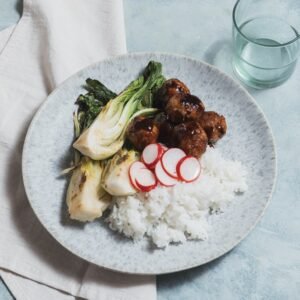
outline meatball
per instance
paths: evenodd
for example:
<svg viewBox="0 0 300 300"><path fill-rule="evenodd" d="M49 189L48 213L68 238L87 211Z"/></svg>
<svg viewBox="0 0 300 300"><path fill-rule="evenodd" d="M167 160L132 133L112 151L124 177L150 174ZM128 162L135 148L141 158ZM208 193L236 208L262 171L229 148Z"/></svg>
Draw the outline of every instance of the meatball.
<svg viewBox="0 0 300 300"><path fill-rule="evenodd" d="M168 101L173 95L178 94L186 94L190 93L189 89L188 88L184 83L177 79L170 79L166 81L165 82L162 87L158 90L155 96L155 103L158 108L163 109Z"/></svg>
<svg viewBox="0 0 300 300"><path fill-rule="evenodd" d="M142 151L147 145L152 143L156 143L159 135L159 130L158 126L153 118L146 118L142 116L138 116L131 122L127 130L127 138L133 145L137 150Z"/></svg>
<svg viewBox="0 0 300 300"><path fill-rule="evenodd" d="M168 116L164 113L159 113L155 118L156 124L158 125L159 129L159 136L158 138L159 142L160 142L168 146L169 147L171 147L173 142L173 133L174 125L168 120Z"/></svg>
<svg viewBox="0 0 300 300"><path fill-rule="evenodd" d="M191 155L197 158L201 157L201 156L206 150L208 139L206 134L204 130L197 121L189 121L175 126L173 134L174 140L174 146L182 149L187 155Z"/></svg>
<svg viewBox="0 0 300 300"><path fill-rule="evenodd" d="M207 135L209 144L212 145L225 135L227 128L226 120L225 117L213 111L206 111L208 112L204 112L199 122L202 127L205 131Z"/></svg>
<svg viewBox="0 0 300 300"><path fill-rule="evenodd" d="M189 94L174 94L169 100L166 104L165 109L164 109L169 118L172 123L178 124L186 121L195 120L199 120L201 117L205 109L204 105L201 100L197 97Z"/></svg>

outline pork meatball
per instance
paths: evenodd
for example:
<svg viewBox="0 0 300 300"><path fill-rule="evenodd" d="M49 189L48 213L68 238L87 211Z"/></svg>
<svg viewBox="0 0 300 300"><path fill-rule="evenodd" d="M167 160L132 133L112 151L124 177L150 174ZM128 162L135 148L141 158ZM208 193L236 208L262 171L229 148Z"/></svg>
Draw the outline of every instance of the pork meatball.
<svg viewBox="0 0 300 300"><path fill-rule="evenodd" d="M175 94L170 98L166 104L165 108L165 112L168 116L170 121L177 124L187 121L195 120L199 120L202 116L205 109L204 105L201 100L197 97L193 95L187 94Z"/></svg>
<svg viewBox="0 0 300 300"><path fill-rule="evenodd" d="M175 146L182 149L187 155L191 155L197 158L201 157L201 156L206 150L208 139L206 134L204 130L197 121L189 121L175 126L173 131L174 145Z"/></svg>
<svg viewBox="0 0 300 300"><path fill-rule="evenodd" d="M212 145L218 141L218 140L224 136L227 130L227 126L225 117L213 111L206 111L208 112L204 112L199 122L202 127L205 131L207 135L209 144Z"/></svg>
<svg viewBox="0 0 300 300"><path fill-rule="evenodd" d="M148 145L152 143L156 143L159 135L159 128L154 119L155 118L147 118L142 116L138 116L132 121L128 127L126 135L127 135L127 138L133 145L137 150L141 151Z"/></svg>
<svg viewBox="0 0 300 300"><path fill-rule="evenodd" d="M178 94L186 94L190 93L189 89L188 88L184 83L177 79L170 79L166 81L165 82L162 87L158 90L155 96L155 103L158 108L163 109L168 101L173 95Z"/></svg>
<svg viewBox="0 0 300 300"><path fill-rule="evenodd" d="M155 118L156 124L158 125L159 129L159 134L158 141L164 144L169 147L171 147L173 142L173 135L174 125L169 121L168 116L164 113L159 113Z"/></svg>

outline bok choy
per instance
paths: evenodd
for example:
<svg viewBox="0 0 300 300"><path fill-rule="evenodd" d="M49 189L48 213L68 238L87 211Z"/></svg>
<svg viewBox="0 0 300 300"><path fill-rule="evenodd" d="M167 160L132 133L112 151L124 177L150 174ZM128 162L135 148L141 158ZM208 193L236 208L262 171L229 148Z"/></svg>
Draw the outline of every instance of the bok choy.
<svg viewBox="0 0 300 300"><path fill-rule="evenodd" d="M102 175L105 163L91 160L91 159L85 156L81 156L79 152L75 150L73 166L63 171L63 173L67 173L72 172L67 192L66 200L69 212L71 218L82 222L91 221L101 216L109 205L111 200L111 195L104 190L101 184ZM99 81L92 79L87 79L85 88L89 91L84 95L80 95L75 102L78 106L78 108L75 112L73 117L74 125L75 138L79 137L82 131L89 127L101 110L102 108L108 101L116 96L116 94L109 90Z"/></svg>
<svg viewBox="0 0 300 300"><path fill-rule="evenodd" d="M137 192L133 187L130 181L129 174L129 169L133 162L139 160L139 153L133 150L121 149L109 160L104 169L102 176L102 186L110 195L117 196L125 196L134 194Z"/></svg>
<svg viewBox="0 0 300 300"><path fill-rule="evenodd" d="M158 111L152 107L152 92L160 88L165 80L162 74L162 67L160 63L152 61L150 61L143 74L129 84L127 88L116 97L112 99L103 107L98 115L91 125L78 138L72 146L84 155L96 160L102 160L110 157L123 147L125 137L126 127L135 116L143 114L150 115L154 114Z"/></svg>
<svg viewBox="0 0 300 300"><path fill-rule="evenodd" d="M103 165L98 161L94 161L87 157L83 157L79 165L73 170L67 192L66 202L67 202L69 213L71 218L82 222L95 220L94 219L100 217L109 205L111 200L111 195L106 192L101 185L101 180L103 169Z"/></svg>

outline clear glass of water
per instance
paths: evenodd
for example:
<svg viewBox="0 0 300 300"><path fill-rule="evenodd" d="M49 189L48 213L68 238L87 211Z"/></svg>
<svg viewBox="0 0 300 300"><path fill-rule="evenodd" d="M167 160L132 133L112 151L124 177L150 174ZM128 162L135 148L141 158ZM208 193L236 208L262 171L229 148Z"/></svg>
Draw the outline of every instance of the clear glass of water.
<svg viewBox="0 0 300 300"><path fill-rule="evenodd" d="M248 85L257 88L267 88L274 87L281 84L289 78L294 70L300 50L300 0L239 0L235 5L233 12L233 45L234 49L233 66L234 71L238 78Z"/></svg>

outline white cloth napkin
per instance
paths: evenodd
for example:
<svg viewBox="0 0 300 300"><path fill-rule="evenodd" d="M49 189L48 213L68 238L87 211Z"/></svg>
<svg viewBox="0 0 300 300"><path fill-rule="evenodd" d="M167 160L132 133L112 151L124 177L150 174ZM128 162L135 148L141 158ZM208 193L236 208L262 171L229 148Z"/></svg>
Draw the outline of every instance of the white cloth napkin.
<svg viewBox="0 0 300 300"><path fill-rule="evenodd" d="M82 260L68 252L51 237L38 221L30 207L24 191L21 172L21 154L24 137L29 123L37 109L51 90L70 75L89 64L109 56L126 52L122 0L25 0L22 18L17 25L0 32L0 233L0 261L1 275L18 299L59 299L72 299L76 296L91 299L156 299L155 276L136 276L121 274L101 269Z"/></svg>

